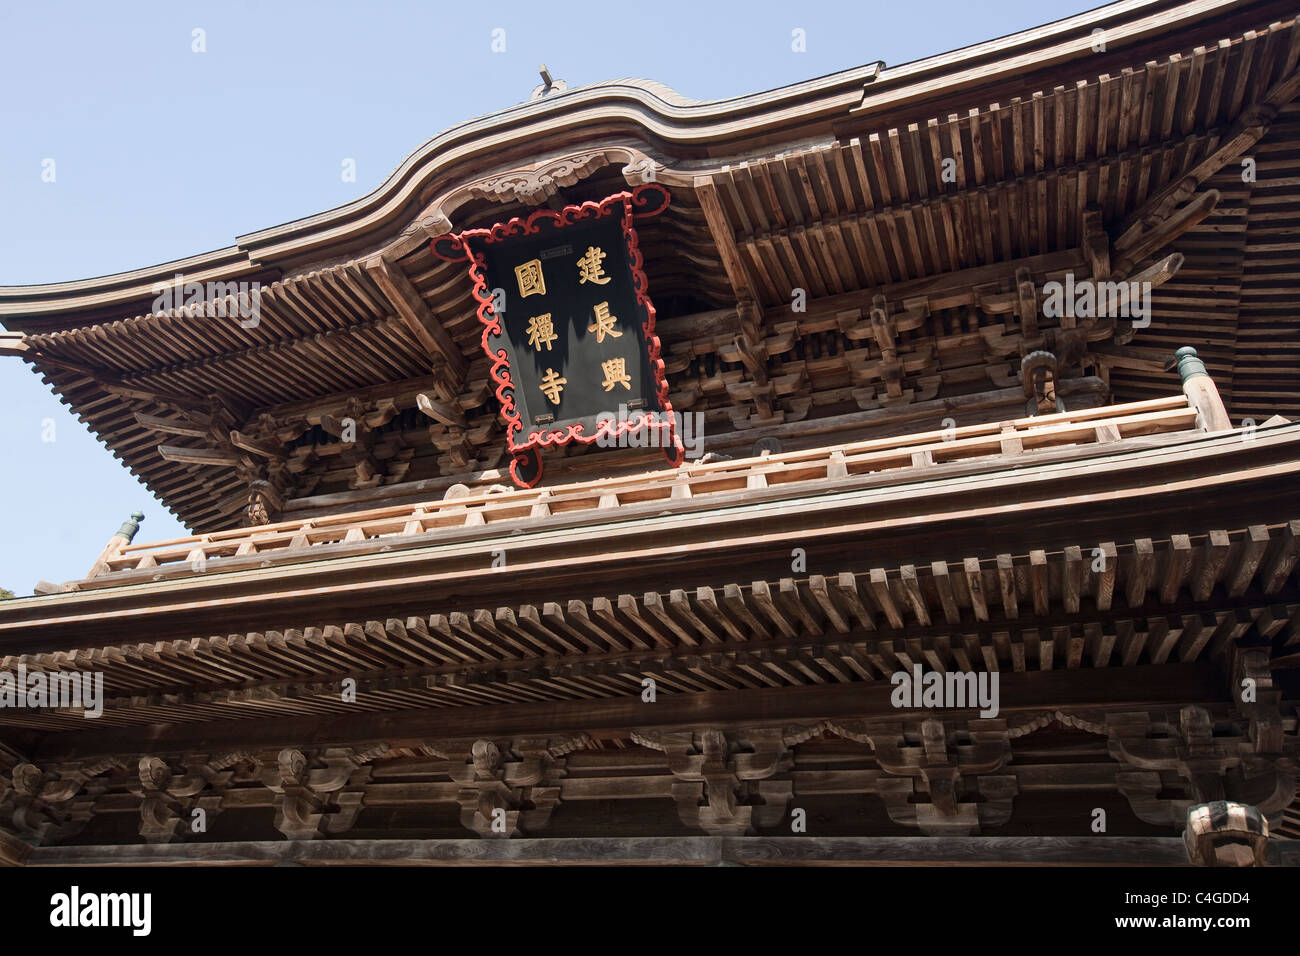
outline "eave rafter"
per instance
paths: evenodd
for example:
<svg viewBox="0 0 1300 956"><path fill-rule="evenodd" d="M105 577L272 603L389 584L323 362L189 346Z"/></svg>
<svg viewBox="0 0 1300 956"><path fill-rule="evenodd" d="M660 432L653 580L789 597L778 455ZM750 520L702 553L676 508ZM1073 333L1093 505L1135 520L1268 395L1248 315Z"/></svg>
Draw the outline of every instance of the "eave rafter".
<svg viewBox="0 0 1300 956"><path fill-rule="evenodd" d="M732 354L741 361L750 380L749 386L743 389L743 397L755 404L758 421L773 420L775 394L768 380L766 365L768 356L763 343L764 311L753 281L736 245L733 231L722 208L711 176L697 176L694 180L694 193L705 216L709 232L716 246L736 302L736 334L731 347Z"/></svg>
<svg viewBox="0 0 1300 956"><path fill-rule="evenodd" d="M124 727L155 722L161 706L179 724L213 719L214 708L237 720L304 711L323 713L337 696L336 675L354 676L372 710L410 707L383 699L387 691L419 695L440 706L475 709L475 704L636 698L647 674L669 695L741 689L817 687L828 695L878 692L893 673L921 666L940 672L1001 671L1005 681L1054 670L1072 672L1076 681L1100 668L1215 666L1267 679L1268 667L1295 655L1300 596L1293 582L1300 522L1294 522L1100 543L1105 562L1098 571L1088 542L1030 550L1027 556L970 557L775 580L741 580L673 590L464 610L187 640L24 655L20 662L30 670L103 671L108 692L104 725ZM1263 695L1257 708L1243 708L1263 749L1276 753L1281 727ZM77 715L16 712L4 723L57 730L77 723ZM361 529L349 541L365 543Z"/></svg>
<svg viewBox="0 0 1300 956"><path fill-rule="evenodd" d="M468 367L468 363L459 347L455 343L406 275L396 266L381 256L376 256L366 261L364 268L387 298L389 303L424 348L436 372L444 372L448 380L444 393L450 395L458 391L464 382Z"/></svg>

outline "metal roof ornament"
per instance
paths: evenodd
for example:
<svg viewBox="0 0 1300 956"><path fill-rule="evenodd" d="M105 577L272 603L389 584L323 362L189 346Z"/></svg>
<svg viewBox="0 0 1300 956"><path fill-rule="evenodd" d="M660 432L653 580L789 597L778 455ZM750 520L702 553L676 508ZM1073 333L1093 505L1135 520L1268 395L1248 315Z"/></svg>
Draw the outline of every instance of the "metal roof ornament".
<svg viewBox="0 0 1300 956"><path fill-rule="evenodd" d="M567 83L562 80L553 78L546 65L542 62L539 66L539 74L543 82L531 92L529 100L537 100L555 93L562 93L568 89Z"/></svg>

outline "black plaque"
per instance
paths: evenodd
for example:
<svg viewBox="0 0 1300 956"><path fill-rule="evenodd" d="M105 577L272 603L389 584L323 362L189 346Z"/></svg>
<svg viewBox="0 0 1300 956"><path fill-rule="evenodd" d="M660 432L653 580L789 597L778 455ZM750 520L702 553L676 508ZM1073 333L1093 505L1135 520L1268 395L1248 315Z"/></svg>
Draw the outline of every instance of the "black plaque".
<svg viewBox="0 0 1300 956"><path fill-rule="evenodd" d="M558 211L544 210L484 229L470 230L433 239L434 254L449 260L467 259L482 328L482 341L507 426L507 446L516 459L510 470L516 482L530 487L541 477L541 449L575 442L617 445L621 437L646 429L648 440L636 444L661 446L674 466L682 461L682 447L675 430L657 335L633 219L661 212L668 202L668 192L657 185L642 185L633 190Z"/></svg>

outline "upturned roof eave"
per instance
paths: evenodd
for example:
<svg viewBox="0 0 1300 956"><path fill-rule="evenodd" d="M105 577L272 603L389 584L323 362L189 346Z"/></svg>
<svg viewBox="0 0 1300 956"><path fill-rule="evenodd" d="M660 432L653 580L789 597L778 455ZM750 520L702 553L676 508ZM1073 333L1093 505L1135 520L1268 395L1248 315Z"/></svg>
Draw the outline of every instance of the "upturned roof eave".
<svg viewBox="0 0 1300 956"><path fill-rule="evenodd" d="M750 136L765 130L789 130L792 139L808 136L808 126L825 125L830 117L873 113L877 104L886 109L896 92L927 86L941 96L946 78L960 78L992 58L1048 56L1059 40L1104 24L1115 28L1156 14L1166 17L1163 29L1174 32L1184 25L1231 6L1234 0L1194 0L1173 5L1167 0L1123 0L1021 32L892 67L872 63L767 91L714 101L692 102L655 81L623 79L588 85L471 120L436 135L407 156L376 190L331 210L237 237L236 245L122 273L80 280L36 285L0 286L0 321L8 330L27 331L39 326L44 332L76 325L76 315L138 301L179 271L195 281L219 281L277 272L277 260L292 258L296 250L321 255L396 222L417 199L422 188L451 165L494 154L504 133L517 140L539 123L571 129L595 116L632 122L649 136L683 146L700 146L736 138L741 127ZM491 145L493 149L474 150L474 143ZM50 324L57 315L66 317L63 323Z"/></svg>

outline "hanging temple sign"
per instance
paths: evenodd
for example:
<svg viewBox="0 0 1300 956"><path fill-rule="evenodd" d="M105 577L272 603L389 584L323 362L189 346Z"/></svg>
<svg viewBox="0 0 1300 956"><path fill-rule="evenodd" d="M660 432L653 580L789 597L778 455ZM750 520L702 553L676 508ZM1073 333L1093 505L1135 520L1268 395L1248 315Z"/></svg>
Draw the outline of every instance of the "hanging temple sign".
<svg viewBox="0 0 1300 956"><path fill-rule="evenodd" d="M556 210L541 210L487 227L433 238L432 252L445 261L466 261L482 329L481 345L490 362L512 462L510 472L517 485L530 488L542 478L542 449L612 441L644 430L673 466L681 464L685 452L677 434L663 361L634 221L660 214L671 201L667 189L656 184L644 184L595 201ZM607 411L615 401L622 414Z"/></svg>

